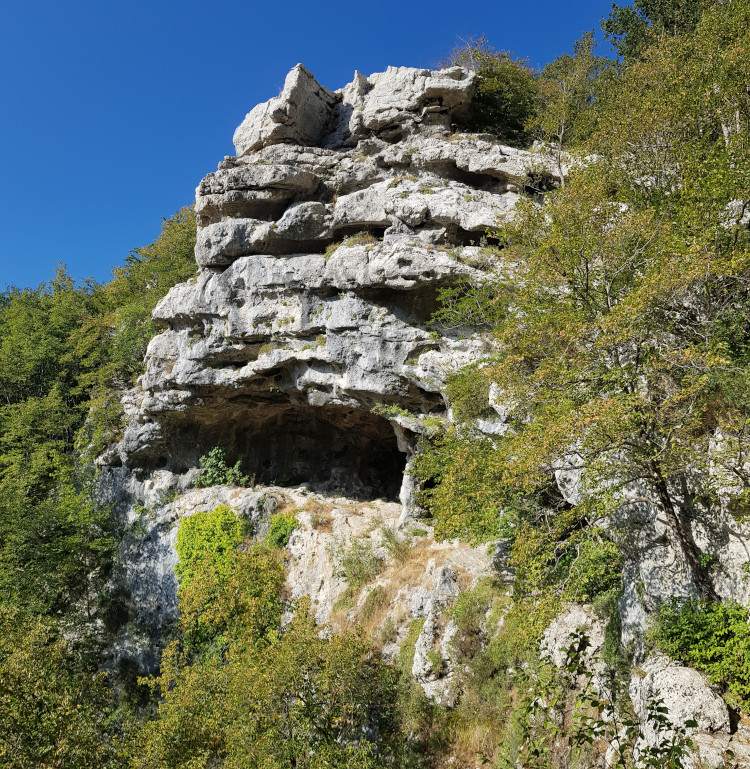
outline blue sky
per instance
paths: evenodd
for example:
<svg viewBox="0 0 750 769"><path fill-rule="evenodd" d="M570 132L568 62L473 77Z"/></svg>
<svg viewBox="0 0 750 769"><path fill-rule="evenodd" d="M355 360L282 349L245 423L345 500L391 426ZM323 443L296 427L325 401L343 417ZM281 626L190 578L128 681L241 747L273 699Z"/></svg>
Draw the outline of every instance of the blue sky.
<svg viewBox="0 0 750 769"><path fill-rule="evenodd" d="M368 3L234 0L195 1L135 0L116 2L97 0L5 0L0 28L0 228L0 285L33 286L51 278L58 261L65 262L73 276L107 280L132 249L156 238L162 219L193 200L195 185L227 154L233 154L232 133L252 106L278 94L288 69L302 61L326 87L337 89L351 80L355 68L368 74L392 65L433 66L461 39L484 33L496 48L510 50L540 66L571 47L583 31L596 27L612 6L610 0L511 2L504 1L442 0Z"/></svg>

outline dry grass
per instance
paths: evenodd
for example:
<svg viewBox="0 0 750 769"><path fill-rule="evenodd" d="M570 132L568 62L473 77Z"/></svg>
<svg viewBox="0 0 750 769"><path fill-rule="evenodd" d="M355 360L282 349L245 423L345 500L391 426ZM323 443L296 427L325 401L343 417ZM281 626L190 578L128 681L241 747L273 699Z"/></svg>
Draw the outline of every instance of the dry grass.
<svg viewBox="0 0 750 769"><path fill-rule="evenodd" d="M438 567L450 560L450 550L444 549L435 550L431 548L431 541L427 538L419 538L398 562L390 562L378 576L376 586L370 590L365 586L351 597L355 604L339 610L332 617L331 623L340 631L361 628L376 647L381 646L382 626L388 616L396 629L409 623L411 616L404 601L394 606L397 594L404 588L412 587L422 583L428 562L433 559ZM471 585L472 576L462 571L458 576L459 585ZM370 594L377 589L377 597L368 600ZM369 594L362 598L363 591Z"/></svg>
<svg viewBox="0 0 750 769"><path fill-rule="evenodd" d="M313 499L307 502L302 509L310 514L310 520L313 529L323 533L330 533L332 530L333 518L332 511L335 507L330 504L325 504Z"/></svg>

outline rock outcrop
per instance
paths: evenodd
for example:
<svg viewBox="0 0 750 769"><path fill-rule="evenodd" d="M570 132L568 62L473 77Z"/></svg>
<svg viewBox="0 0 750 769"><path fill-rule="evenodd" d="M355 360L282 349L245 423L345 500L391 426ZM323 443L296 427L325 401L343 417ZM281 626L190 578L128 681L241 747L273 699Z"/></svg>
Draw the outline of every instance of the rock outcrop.
<svg viewBox="0 0 750 769"><path fill-rule="evenodd" d="M196 466L199 455L220 442L243 455L245 471L262 482L312 482L323 490L402 500L406 517L414 501L407 468L419 434L448 416L443 387L447 374L481 354L482 340L465 329L444 329L430 324L441 290L466 277L482 279L487 229L512 212L528 173L545 165L535 154L505 147L489 136L450 133L452 122L466 110L474 91L474 74L456 67L436 72L398 67L366 78L357 72L353 82L336 93L323 88L301 65L291 70L281 95L252 110L234 135L238 156L226 159L197 186L197 278L172 289L156 308L154 318L165 330L148 346L147 369L130 401L128 429L110 463L181 474Z"/></svg>
<svg viewBox="0 0 750 769"><path fill-rule="evenodd" d="M452 134L452 123L466 112L474 91L474 74L457 67L436 72L397 67L367 78L359 74L341 91L327 91L302 65L291 70L281 95L252 110L235 133L236 157L227 158L196 189L198 276L170 290L152 316L164 329L148 346L145 373L124 400L128 422L123 440L104 455L103 492L121 508L128 532L120 552L135 628L114 651L153 669L158 649L153 637L177 617L174 540L181 520L199 510L226 503L261 527L278 504L297 508L300 526L289 541L288 590L291 598L310 597L319 622L341 621L339 603L346 588L335 553L355 542L372 549L387 567L359 602L376 589L388 594L392 633L384 652L393 657L415 621L423 623L414 649L413 674L433 698L445 697L450 679L449 646L454 629L447 613L460 588L494 571L486 552L415 538L405 526L415 509L414 488L408 470L419 437L449 418L444 386L448 374L483 354L483 341L474 329L447 329L430 323L440 292L466 277L482 280L488 262L486 230L512 212L528 174L545 166L536 154L505 147L489 136ZM263 489L193 489L199 457L219 443L243 458L243 469ZM414 541L408 579L391 567L379 533L384 525ZM323 528L311 508L327 510ZM354 619L363 608L358 604L348 610ZM435 653L445 662L436 670Z"/></svg>

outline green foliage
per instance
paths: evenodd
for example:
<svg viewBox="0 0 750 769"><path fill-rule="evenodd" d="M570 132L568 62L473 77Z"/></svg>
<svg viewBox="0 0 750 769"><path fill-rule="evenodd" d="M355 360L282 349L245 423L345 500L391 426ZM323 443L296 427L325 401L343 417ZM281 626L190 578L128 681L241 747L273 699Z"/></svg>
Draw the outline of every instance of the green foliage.
<svg viewBox="0 0 750 769"><path fill-rule="evenodd" d="M561 185L565 186L565 177L563 173L563 152L584 141L591 134L596 113L593 108L597 95L598 81L608 64L607 60L594 54L595 41L593 31L585 34L575 43L573 55L563 54L547 65L540 75L539 90L540 104L536 113L529 119L528 128L539 138L553 145Z"/></svg>
<svg viewBox="0 0 750 769"><path fill-rule="evenodd" d="M524 146L530 143L531 137L526 129L537 106L537 75L528 65L526 60L514 59L508 51L496 51L482 35L481 37L470 40L461 47L454 50L449 58L450 64L457 64L473 70L477 73L478 81L477 94L472 102L470 116L460 127L469 131L495 134L501 141L514 146Z"/></svg>
<svg viewBox="0 0 750 769"><path fill-rule="evenodd" d="M498 582L492 578L483 578L470 590L462 593L458 596L451 612L451 616L458 630L453 642L453 650L460 662L465 662L475 659L483 649L487 636L493 636L496 629L490 619L488 623L488 615L496 602L503 604L502 596L503 592Z"/></svg>
<svg viewBox="0 0 750 769"><path fill-rule="evenodd" d="M622 706L619 687L603 689L587 658L590 643L583 633L573 633L570 638L566 660L560 670L548 658L519 671L516 676L517 684L524 695L513 716L517 737L517 746L509 765L541 769L564 765L595 766L599 750L609 748L609 765L621 769L631 769L634 765L659 769L683 769L689 765L693 745L685 730L698 724L690 719L683 725L673 723L662 700L650 700L644 725L627 708ZM651 734L647 744L639 743L638 736L643 728ZM570 714L564 719L560 718L560 712Z"/></svg>
<svg viewBox="0 0 750 769"><path fill-rule="evenodd" d="M432 323L447 329L469 328L474 329L493 329L503 320L506 313L506 299L508 295L509 287L500 283L497 277L490 275L488 279L477 283L467 279L460 279L452 286L439 289L438 294L440 305L431 318Z"/></svg>
<svg viewBox="0 0 750 769"><path fill-rule="evenodd" d="M506 316L496 329L496 356L481 369L498 387L509 407L511 430L492 444L451 435L434 445L432 468L419 467L417 474L440 484L426 492L427 500L453 521L446 534L492 534L491 518L497 519L504 500L514 493L528 494L545 483L551 466L568 452L572 440L580 441L570 465L587 471L591 488L603 489L596 504L606 511L618 486L633 478L647 479L691 565L696 582L707 597L712 592L695 548L682 534L669 484L683 483L685 466L699 467L707 449L706 415L732 395L719 392L717 384L728 381L724 349L686 309L687 296L708 296L719 283L731 291L734 271L746 269L745 247L695 233L679 235L680 226L693 226L680 216L669 225L618 169L604 162L571 175L569 186L550 195L543 209L527 201L519 206L517 218L499 233L509 245L500 253L514 273L515 291ZM717 243L736 255L729 262L709 257ZM683 257L676 241L685 237L699 242ZM630 203L611 200L618 184ZM451 509L448 499L461 500ZM723 407L724 420L733 412ZM736 378L745 375L735 367Z"/></svg>
<svg viewBox="0 0 750 769"><path fill-rule="evenodd" d="M748 608L733 602L704 604L689 601L682 604L674 602L662 606L652 630L652 638L663 651L673 658L705 672L711 682L721 685L726 691L725 696L729 704L745 712L750 712L750 626L748 622Z"/></svg>
<svg viewBox="0 0 750 769"><path fill-rule="evenodd" d="M262 644L269 632L279 627L283 607L279 596L284 583L284 568L274 551L263 545L255 545L245 550L232 549L222 554L207 554L195 564L195 573L180 585L180 621L185 648L193 652L222 647L231 639L236 637L249 646Z"/></svg>
<svg viewBox="0 0 750 769"><path fill-rule="evenodd" d="M495 450L494 444L489 438L473 439L454 431L438 434L430 440L423 441L414 459L413 475L421 481L424 488L420 495L420 504L431 512L436 538L441 539L461 538L474 543L490 540L498 536L500 529L502 494L489 464Z"/></svg>
<svg viewBox="0 0 750 769"><path fill-rule="evenodd" d="M621 640L622 629L618 601L623 592L621 585L598 595L593 602L594 610L606 619L604 634L604 641L602 649L602 659L614 676L626 678L629 666L628 653L623 647Z"/></svg>
<svg viewBox="0 0 750 769"><path fill-rule="evenodd" d="M156 304L173 285L185 281L195 273L194 251L196 232L195 216L191 207L184 207L169 219L164 219L160 235L152 244L136 249L126 258L124 266L113 269L114 279L102 287L104 298L104 311L84 324L77 339L78 354L83 355L91 367L97 366L91 377L91 385L106 388L128 385L143 371L143 360L147 344L158 331L150 316Z"/></svg>
<svg viewBox="0 0 750 769"><path fill-rule="evenodd" d="M636 0L633 6L621 6L613 4L611 14L601 22L606 38L619 55L627 63L633 62L642 56L649 43L657 41L660 37L681 35L693 30L700 19L703 4L702 0Z"/></svg>
<svg viewBox="0 0 750 769"><path fill-rule="evenodd" d="M87 459L92 459L119 430L121 413L117 388L131 382L131 377L142 370L142 353L155 328L149 319L152 308L171 285L194 271L192 252L195 225L187 209L165 224L164 230L157 242L134 253L112 282L101 286L89 280L78 286L61 265L53 280L35 289L9 289L0 296L0 570L0 590L12 604L40 612L73 612L89 622L96 613L114 549L113 524L109 512L93 501L90 478L76 459L75 450L88 448Z"/></svg>
<svg viewBox="0 0 750 769"><path fill-rule="evenodd" d="M378 403L371 409L372 413L384 417L388 419L392 419L400 416L405 417L409 417L413 415L406 409L395 404L390 404Z"/></svg>
<svg viewBox="0 0 750 769"><path fill-rule="evenodd" d="M29 769L33 767L47 767L51 769L106 769L122 766L117 758L116 736L110 718L111 712L110 699L104 674L91 674L73 669L71 651L50 620L38 617L26 617L8 607L0 607L0 743L0 763L8 769Z"/></svg>
<svg viewBox="0 0 750 769"><path fill-rule="evenodd" d="M299 522L295 511L289 511L271 516L269 530L266 536L265 540L271 547L282 548L286 546L293 531L299 527Z"/></svg>
<svg viewBox="0 0 750 769"><path fill-rule="evenodd" d="M411 669L413 664L417 641L425 623L426 617L420 617L412 620L408 632L399 649L398 664L400 670L403 677L410 678L411 674Z"/></svg>
<svg viewBox="0 0 750 769"><path fill-rule="evenodd" d="M615 543L608 540L586 539L577 547L576 551L569 554L561 565L568 573L570 588L565 592L570 598L586 602L601 594L607 593L620 585L623 562L622 554Z"/></svg>
<svg viewBox="0 0 750 769"><path fill-rule="evenodd" d="M480 368L466 368L449 376L447 382L447 391L453 415L455 421L461 423L480 418L485 418L495 413L489 403L491 380Z"/></svg>
<svg viewBox="0 0 750 769"><path fill-rule="evenodd" d="M305 601L298 605L291 621L280 629L284 569L275 552L265 544L238 550L241 534L235 515L222 506L211 513L199 513L184 521L177 543L181 572L179 637L164 651L160 675L150 683L159 698L158 711L130 733L127 752L131 768L170 769L221 766L225 768L295 766L317 769L354 766L366 768L398 763L404 748L394 703L396 682L395 671L379 659L360 634L321 635ZM287 523L295 516L282 514Z"/></svg>
<svg viewBox="0 0 750 769"><path fill-rule="evenodd" d="M241 470L242 458L240 456L232 467L227 464L227 450L221 446L215 446L205 455L200 457L199 462L202 471L196 483L196 488L204 488L216 485L247 486L250 480L248 476L243 474Z"/></svg>
<svg viewBox="0 0 750 769"><path fill-rule="evenodd" d="M363 542L353 538L348 545L342 544L334 553L339 569L339 575L347 581L350 589L358 589L371 582L383 568L383 561L375 552L371 541Z"/></svg>
<svg viewBox="0 0 750 769"><path fill-rule="evenodd" d="M220 505L210 512L198 512L183 521L178 531L176 545L179 560L174 569L179 581L180 625L185 646L193 653L222 645L239 632L244 642L251 645L259 643L270 630L278 626L281 615L280 591L284 580L283 566L272 550L263 544L239 550L244 540L242 522L227 505Z"/></svg>
<svg viewBox="0 0 750 769"><path fill-rule="evenodd" d="M181 583L185 584L195 577L206 558L219 558L240 545L243 541L242 524L237 515L227 505L220 505L210 512L198 512L183 521L178 530L176 541L176 551L179 559L174 571Z"/></svg>
<svg viewBox="0 0 750 769"><path fill-rule="evenodd" d="M187 769L199 766L252 767L296 766L311 769L382 766L387 756L395 757L404 748L396 742L397 724L392 706L395 682L392 672L372 654L362 637L353 633L321 639L307 604L302 603L291 622L260 651L252 651L243 645L229 647L224 659L214 656L199 664L187 664L174 644L166 653L161 677L155 682L162 696L157 716L135 734L131 744L131 767L146 769Z"/></svg>

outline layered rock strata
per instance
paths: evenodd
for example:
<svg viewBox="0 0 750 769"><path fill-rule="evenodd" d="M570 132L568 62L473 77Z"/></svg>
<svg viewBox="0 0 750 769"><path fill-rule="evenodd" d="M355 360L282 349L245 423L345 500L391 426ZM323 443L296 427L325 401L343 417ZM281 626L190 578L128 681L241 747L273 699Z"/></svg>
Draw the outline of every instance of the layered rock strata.
<svg viewBox="0 0 750 769"><path fill-rule="evenodd" d="M512 211L530 171L553 173L536 154L504 147L488 136L451 133L451 126L467 109L474 91L474 74L457 67L438 71L394 67L366 78L357 72L352 83L337 92L327 91L300 64L290 72L281 95L253 109L234 134L237 156L227 158L196 189L198 277L171 290L155 309L154 318L165 330L149 344L146 369L129 409L131 419L124 439L109 462L186 473L210 447L221 442L243 456L244 470L262 482L310 482L371 498L401 499L407 512L413 502L407 467L419 434L447 416L444 388L447 374L477 356L483 342L463 329L443 329L430 324L441 290L467 277L481 279L487 230Z"/></svg>

